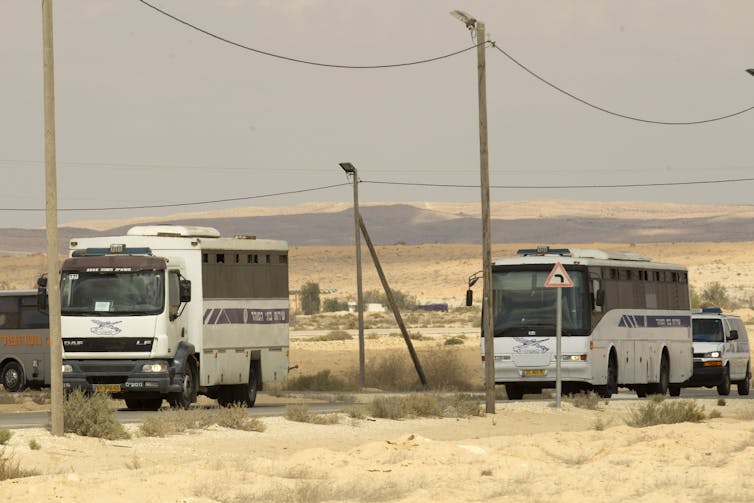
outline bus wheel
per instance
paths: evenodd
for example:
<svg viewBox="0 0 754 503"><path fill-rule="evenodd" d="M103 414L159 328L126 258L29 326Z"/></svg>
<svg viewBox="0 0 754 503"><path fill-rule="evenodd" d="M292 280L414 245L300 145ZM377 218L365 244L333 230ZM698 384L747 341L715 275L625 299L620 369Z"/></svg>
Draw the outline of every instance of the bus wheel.
<svg viewBox="0 0 754 503"><path fill-rule="evenodd" d="M618 374L617 359L614 353L611 352L609 359L607 375L607 383L603 386L597 386L597 392L601 398L610 398L613 394L617 394L618 382Z"/></svg>
<svg viewBox="0 0 754 503"><path fill-rule="evenodd" d="M750 378L751 378L749 365L748 363L744 379L740 381L738 381L737 385L738 395L749 395L750 387Z"/></svg>
<svg viewBox="0 0 754 503"><path fill-rule="evenodd" d="M670 396L675 397L676 397L680 396L681 390L681 386L679 385L669 385L669 388L668 388Z"/></svg>
<svg viewBox="0 0 754 503"><path fill-rule="evenodd" d="M728 365L724 368L723 377L721 383L717 385L718 394L722 396L726 396L730 394L730 373Z"/></svg>
<svg viewBox="0 0 754 503"><path fill-rule="evenodd" d="M25 383L25 378L24 373L20 365L16 361L11 361L5 365L2 371L2 383L6 391L11 392L18 392L23 390Z"/></svg>
<svg viewBox="0 0 754 503"><path fill-rule="evenodd" d="M505 388L507 396L509 400L518 400L522 399L523 395L523 389L520 385L509 383L505 384Z"/></svg>
<svg viewBox="0 0 754 503"><path fill-rule="evenodd" d="M239 390L238 402L247 407L253 407L255 403L257 395L257 382L256 373L252 365L249 372L249 380L248 384L239 386L238 392Z"/></svg>
<svg viewBox="0 0 754 503"><path fill-rule="evenodd" d="M634 388L638 398L645 398L647 395L647 385L636 385Z"/></svg>
<svg viewBox="0 0 754 503"><path fill-rule="evenodd" d="M658 394L663 396L668 394L670 370L669 360L667 354L663 352L661 359L660 373L659 378L659 382L651 386L653 394Z"/></svg>

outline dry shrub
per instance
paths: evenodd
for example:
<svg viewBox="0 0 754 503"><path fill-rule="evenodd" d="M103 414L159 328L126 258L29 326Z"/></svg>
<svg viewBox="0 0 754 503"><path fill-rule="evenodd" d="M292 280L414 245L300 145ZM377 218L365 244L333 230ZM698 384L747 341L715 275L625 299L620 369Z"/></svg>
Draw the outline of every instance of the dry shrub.
<svg viewBox="0 0 754 503"><path fill-rule="evenodd" d="M309 412L308 405L303 404L287 406L284 417L291 421L324 425L333 424L337 424L341 421L337 414L313 414Z"/></svg>
<svg viewBox="0 0 754 503"><path fill-rule="evenodd" d="M30 449L33 450L40 450L41 448L41 444L35 439L30 439L28 444Z"/></svg>
<svg viewBox="0 0 754 503"><path fill-rule="evenodd" d="M20 397L14 393L10 393L3 390L0 394L0 404L16 404L20 402Z"/></svg>
<svg viewBox="0 0 754 503"><path fill-rule="evenodd" d="M599 409L600 396L590 390L589 392L581 392L577 394L572 394L569 399L569 400L575 407L580 408L595 410Z"/></svg>
<svg viewBox="0 0 754 503"><path fill-rule="evenodd" d="M12 454L9 454L4 447L3 449L0 449L0 481L31 476L38 475L38 472L30 470L21 469L19 462L12 457Z"/></svg>
<svg viewBox="0 0 754 503"><path fill-rule="evenodd" d="M286 390L305 391L352 391L357 389L355 385L350 384L343 379L336 376L332 375L330 370L323 370L313 375L304 375L288 378L285 384ZM351 382L358 382L358 380L354 380Z"/></svg>
<svg viewBox="0 0 754 503"><path fill-rule="evenodd" d="M704 407L699 405L694 401L677 400L669 401L648 400L637 409L631 413L626 422L629 426L638 427L643 427L664 424L674 424L684 422L700 422L705 418Z"/></svg>
<svg viewBox="0 0 754 503"><path fill-rule="evenodd" d="M337 341L350 340L354 337L347 332L343 330L331 330L329 333L321 336L302 339L305 341Z"/></svg>
<svg viewBox="0 0 754 503"><path fill-rule="evenodd" d="M466 337L458 336L452 336L444 341L444 345L448 346L449 345L463 345L465 342Z"/></svg>
<svg viewBox="0 0 754 503"><path fill-rule="evenodd" d="M219 409L169 409L160 411L156 414L150 415L142 424L139 429L142 436L151 437L163 437L173 434L181 433L187 430L198 429L203 429L213 424L217 424L217 417Z"/></svg>
<svg viewBox="0 0 754 503"><path fill-rule="evenodd" d="M482 415L479 398L469 394L457 394L443 395L431 393L413 393L403 396L385 396L375 398L369 405L368 409L371 416L389 419L400 419L408 417L465 417Z"/></svg>
<svg viewBox="0 0 754 503"><path fill-rule="evenodd" d="M66 396L64 404L64 432L74 433L78 435L109 439L109 440L129 438L130 436L123 426L115 418L111 400L107 394L99 393L88 395L80 390L75 390Z"/></svg>
<svg viewBox="0 0 754 503"><path fill-rule="evenodd" d="M0 445L5 445L10 439L13 433L9 430L4 428L0 428Z"/></svg>
<svg viewBox="0 0 754 503"><path fill-rule="evenodd" d="M216 423L218 426L245 431L252 431L261 432L265 431L266 426L260 419L249 416L247 407L239 404L234 404L231 406L218 409L216 413Z"/></svg>

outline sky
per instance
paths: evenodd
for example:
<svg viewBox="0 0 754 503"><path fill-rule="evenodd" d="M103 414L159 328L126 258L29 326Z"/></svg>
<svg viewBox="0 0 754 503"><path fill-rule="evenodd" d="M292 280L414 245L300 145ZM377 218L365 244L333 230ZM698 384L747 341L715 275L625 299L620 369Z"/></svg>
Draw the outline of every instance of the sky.
<svg viewBox="0 0 754 503"><path fill-rule="evenodd" d="M533 201L546 199L734 204L751 204L754 181L613 188L604 185L676 183L754 178L754 111L698 125L663 125L620 117L616 114L657 122L695 122L729 115L754 106L754 78L744 71L754 67L754 2L703 0L554 0L550 1L464 0L147 0L155 6L219 38L186 26L136 0L58 0L53 3L57 178L60 226L73 221L153 216L251 206L284 206L310 202L352 202L353 192L338 162L350 161L359 169L359 202L443 201L472 203L480 199L479 139L476 49L423 64L374 69L339 68L301 63L261 54L248 48L311 62L347 66L389 65L430 59L470 48L475 44L464 25L448 13L461 8L486 24L487 36L497 47L485 50L491 201ZM0 227L44 227L45 189L41 0L0 0Z"/></svg>

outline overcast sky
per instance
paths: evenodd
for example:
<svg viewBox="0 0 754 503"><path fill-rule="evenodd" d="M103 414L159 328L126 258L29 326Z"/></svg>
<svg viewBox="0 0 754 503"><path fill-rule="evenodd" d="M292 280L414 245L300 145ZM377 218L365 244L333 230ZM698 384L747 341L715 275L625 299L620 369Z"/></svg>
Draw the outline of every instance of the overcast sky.
<svg viewBox="0 0 754 503"><path fill-rule="evenodd" d="M350 186L234 202L159 209L101 211L96 208L186 203L259 196L346 183L339 161L351 161L360 170L360 201L479 201L479 189L370 184L375 181L461 185L479 185L479 135L475 49L431 63L387 69L337 69L285 61L230 45L172 20L136 0L58 0L54 2L54 36L59 221L169 214L241 206L277 206L316 201L352 201ZM432 0L154 0L154 5L194 25L239 44L293 58L338 65L381 65L416 61L451 53L473 45L469 32L448 11L462 8L486 23L488 38L542 78L586 101L619 114L663 122L699 121L730 114L754 105L754 79L744 71L754 66L754 2L705 0L568 1ZM627 120L595 110L538 81L493 48L487 50L490 182L494 186L594 185L681 182L754 177L754 111L705 125L670 126ZM0 174L0 227L44 225L44 158L41 0L0 0ZM491 200L577 199L751 204L754 182L608 189L492 189Z"/></svg>

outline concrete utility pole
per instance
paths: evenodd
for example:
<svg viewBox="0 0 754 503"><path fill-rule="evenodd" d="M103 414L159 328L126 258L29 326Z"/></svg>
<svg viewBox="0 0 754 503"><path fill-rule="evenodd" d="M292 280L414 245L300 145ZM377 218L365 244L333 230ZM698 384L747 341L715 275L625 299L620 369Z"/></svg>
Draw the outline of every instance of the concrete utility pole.
<svg viewBox="0 0 754 503"><path fill-rule="evenodd" d="M45 129L45 170L47 261L47 289L49 301L50 349L51 413L51 433L56 436L61 436L64 432L63 406L62 363L62 349L60 311L60 289L58 255L57 188L56 177L55 120L54 80L53 33L52 0L42 0L43 28L44 115Z"/></svg>
<svg viewBox="0 0 754 503"><path fill-rule="evenodd" d="M484 367L486 398L486 413L495 413L494 337L493 326L491 252L491 242L489 188L488 148L486 90L486 43L485 24L462 11L456 10L451 12L452 16L462 21L470 31L475 30L477 49L477 61L480 150L481 206L483 249L483 314L484 352L485 356Z"/></svg>
<svg viewBox="0 0 754 503"><path fill-rule="evenodd" d="M359 350L359 387L365 388L365 367L364 334L363 297L361 254L361 246L359 225L360 215L358 203L358 172L351 162L343 162L339 164L349 177L353 178L354 208L355 240L357 287L358 338Z"/></svg>

